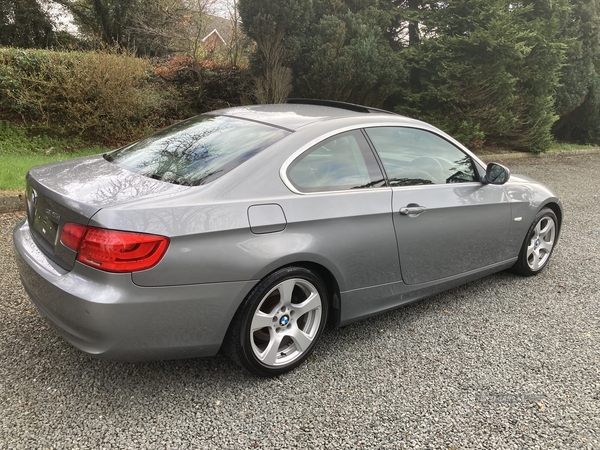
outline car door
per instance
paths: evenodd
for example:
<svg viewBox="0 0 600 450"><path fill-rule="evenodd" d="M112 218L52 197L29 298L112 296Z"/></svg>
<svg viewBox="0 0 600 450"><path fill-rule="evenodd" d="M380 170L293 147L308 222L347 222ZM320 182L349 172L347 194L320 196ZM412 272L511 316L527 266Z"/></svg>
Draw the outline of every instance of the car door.
<svg viewBox="0 0 600 450"><path fill-rule="evenodd" d="M462 274L501 262L510 224L510 203L502 186L484 184L479 180L472 159L458 147L436 134L422 129L398 127L376 127L365 130L378 153L392 189L392 212L400 259L401 271L404 282L411 285L430 282Z"/></svg>

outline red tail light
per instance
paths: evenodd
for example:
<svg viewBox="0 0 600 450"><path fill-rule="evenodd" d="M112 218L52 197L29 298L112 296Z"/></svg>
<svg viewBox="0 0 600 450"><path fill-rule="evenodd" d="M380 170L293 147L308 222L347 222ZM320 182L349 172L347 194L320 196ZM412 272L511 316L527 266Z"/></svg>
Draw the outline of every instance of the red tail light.
<svg viewBox="0 0 600 450"><path fill-rule="evenodd" d="M64 245L73 250L77 252L81 243L84 234L87 228L86 226L80 224L70 223L66 223L63 228L61 235L61 241Z"/></svg>
<svg viewBox="0 0 600 450"><path fill-rule="evenodd" d="M163 257L169 245L169 238L161 236L112 230L71 223L66 223L63 228L60 241L66 246L77 252L77 261L92 267L109 272L124 273L145 270L155 266Z"/></svg>

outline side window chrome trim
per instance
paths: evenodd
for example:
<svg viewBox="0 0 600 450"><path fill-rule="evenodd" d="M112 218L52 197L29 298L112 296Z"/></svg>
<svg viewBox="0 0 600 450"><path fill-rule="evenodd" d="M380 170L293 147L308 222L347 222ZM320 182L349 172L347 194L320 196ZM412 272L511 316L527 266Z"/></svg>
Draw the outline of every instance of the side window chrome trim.
<svg viewBox="0 0 600 450"><path fill-rule="evenodd" d="M280 177L288 189L297 194L302 195L318 195L345 192L365 192L365 189L349 189L331 190L301 191L296 188L288 176L288 172L291 166L305 153L314 149L317 145L326 141L339 135L348 134L359 131L361 139L364 141L364 145L368 147L370 153L372 152L370 144L362 131L363 127L354 125L353 126L343 127L324 134L306 144L292 154L284 163L280 169ZM389 186L376 187L370 188L367 191L384 190L389 190ZM378 170L382 170L376 162L376 157L373 153L372 158ZM381 178L385 183L385 175L381 172Z"/></svg>
<svg viewBox="0 0 600 450"><path fill-rule="evenodd" d="M466 154L471 158L473 162L479 166L485 171L487 164L461 143L443 131L433 127L421 127L411 123L403 124L393 123L395 124L386 123L384 124L371 124L361 127L365 131L370 128L391 127L414 129L431 133L453 145ZM368 138L368 131L367 136Z"/></svg>
<svg viewBox="0 0 600 450"><path fill-rule="evenodd" d="M478 184L482 184L480 169L485 170L486 164L481 160L472 152L459 142L442 131L434 128L414 126L413 124L409 124L403 125L396 124L392 125L385 125L384 127L390 127L406 129L412 129L428 133L444 141L471 159L471 164L476 180L460 183L461 185L474 183ZM375 128L382 128L381 125L371 125L363 127L367 139L373 148L378 160L380 160L381 156L368 132L368 129ZM420 187L440 185L453 184L455 183L436 183L432 184L416 184L404 186L389 186L393 188L410 187ZM384 174L388 183L389 180L387 171L384 167Z"/></svg>
<svg viewBox="0 0 600 450"><path fill-rule="evenodd" d="M388 186L377 187L366 189L356 189L334 190L329 190L310 192L303 192L296 189L291 185L288 186L286 182L286 186L294 193L300 195L318 195L343 194L352 194L372 192L381 191L390 191L392 188Z"/></svg>
<svg viewBox="0 0 600 450"><path fill-rule="evenodd" d="M486 165L483 161L462 144L442 131L433 127L425 126L419 126L413 123L398 123L398 121L382 121L366 124L345 126L325 133L307 143L294 152L282 165L279 172L281 179L287 188L292 192L299 195L318 195L344 192L348 193L355 192L365 192L362 190L352 190L309 192L301 192L296 189L287 177L287 171L292 162L302 154L317 144L329 138L342 133L355 130L365 130L369 128L386 127L395 127L410 128L424 131L432 133L454 145L471 157L474 163L481 167L484 171ZM368 189L369 191L384 190L388 190L392 188L388 186Z"/></svg>
<svg viewBox="0 0 600 450"><path fill-rule="evenodd" d="M413 189L429 189L446 187L447 188L456 188L457 186L464 187L474 186L475 187L484 187L489 185L484 184L479 181L468 181L470 182L452 183L428 184L420 184L400 186L390 186L390 189L396 190L397 189L404 189L408 188Z"/></svg>

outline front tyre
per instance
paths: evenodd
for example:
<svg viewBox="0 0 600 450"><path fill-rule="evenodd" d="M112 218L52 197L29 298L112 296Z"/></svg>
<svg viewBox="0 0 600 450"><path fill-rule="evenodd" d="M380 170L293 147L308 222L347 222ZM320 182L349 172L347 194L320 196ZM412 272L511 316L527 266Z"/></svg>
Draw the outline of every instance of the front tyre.
<svg viewBox="0 0 600 450"><path fill-rule="evenodd" d="M321 279L308 269L301 267L285 267L266 277L251 291L232 321L224 349L231 359L255 375L270 377L290 371L305 361L312 352L327 322L328 306L327 291Z"/></svg>
<svg viewBox="0 0 600 450"><path fill-rule="evenodd" d="M555 245L558 234L558 221L554 212L548 208L543 208L536 216L528 232L524 241L517 261L511 270L525 276L537 275L547 265Z"/></svg>

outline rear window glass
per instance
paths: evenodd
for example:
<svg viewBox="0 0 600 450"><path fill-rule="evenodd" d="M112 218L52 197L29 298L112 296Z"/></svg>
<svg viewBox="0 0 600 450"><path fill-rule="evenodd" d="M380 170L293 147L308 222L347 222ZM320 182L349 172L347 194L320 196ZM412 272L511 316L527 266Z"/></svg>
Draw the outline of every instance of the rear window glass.
<svg viewBox="0 0 600 450"><path fill-rule="evenodd" d="M263 124L224 116L201 115L176 124L150 137L106 155L106 159L125 168L149 177L177 184L191 186L205 184L223 175L290 133L289 131Z"/></svg>

